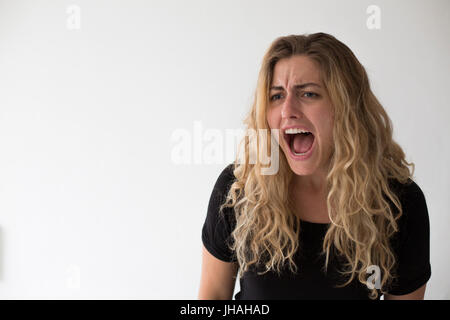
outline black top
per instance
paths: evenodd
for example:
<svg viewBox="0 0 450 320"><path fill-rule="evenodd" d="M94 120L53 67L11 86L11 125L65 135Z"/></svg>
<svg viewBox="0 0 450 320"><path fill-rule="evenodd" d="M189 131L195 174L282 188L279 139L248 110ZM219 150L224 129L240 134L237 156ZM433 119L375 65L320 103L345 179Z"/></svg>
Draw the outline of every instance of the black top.
<svg viewBox="0 0 450 320"><path fill-rule="evenodd" d="M345 279L339 277L339 259L331 258L326 275L322 270L325 258L319 255L324 237L329 224L308 222L301 220L300 245L302 249L297 252L294 259L298 269L297 275L290 272L288 268L284 269L281 277L271 271L263 275L257 275L255 268L245 272L240 280L240 291L235 296L235 300L255 299L369 299L370 290L355 278L352 283L342 288L335 288L334 284L343 284ZM395 181L394 187L403 207L403 214L399 221L399 231L391 241L394 252L398 260L397 278L388 291L392 295L403 295L413 292L427 282L431 276L431 268L429 256L429 218L424 194L417 184L413 180L411 184L402 185ZM222 171L215 184L209 201L208 210L202 230L202 240L205 247L214 257L226 262L237 262L235 255L226 245L232 241L231 233L235 225L234 212L232 208L223 208L225 220L219 214L219 207L224 201L227 193L234 179L232 163ZM368 278L374 271L370 271L367 275ZM382 292L378 290L378 300Z"/></svg>

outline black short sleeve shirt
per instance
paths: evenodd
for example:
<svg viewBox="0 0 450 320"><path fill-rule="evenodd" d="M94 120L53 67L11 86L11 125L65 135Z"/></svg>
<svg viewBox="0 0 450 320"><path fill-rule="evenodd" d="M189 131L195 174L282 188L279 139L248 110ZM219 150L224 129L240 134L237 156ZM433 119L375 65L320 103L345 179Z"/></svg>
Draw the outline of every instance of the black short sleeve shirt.
<svg viewBox="0 0 450 320"><path fill-rule="evenodd" d="M280 276L273 272L269 272L263 275L258 275L255 269L247 271L240 280L240 291L235 296L236 300L279 299L369 299L370 290L356 279L346 286L341 288L334 286L343 283L345 279L339 274L340 267L339 259L331 259L326 274L323 270L325 259L319 255L328 224L308 222L301 220L301 229L299 242L301 248L294 258L299 270L294 274L287 268ZM398 276L387 290L392 295L403 295L413 292L427 282L431 276L431 268L429 252L430 227L426 202L423 192L415 182L410 180L409 184L402 185L397 182L392 182L403 207L403 214L399 221L399 232L395 234L391 241L398 265L396 270ZM224 208L223 214L219 214L220 205L224 202L227 194L235 178L233 174L233 164L229 164L220 174L215 184L209 200L207 215L202 228L202 242L206 249L215 257L226 262L238 262L233 252L228 248L232 241L231 233L236 225L233 208ZM380 289L378 299L381 294Z"/></svg>

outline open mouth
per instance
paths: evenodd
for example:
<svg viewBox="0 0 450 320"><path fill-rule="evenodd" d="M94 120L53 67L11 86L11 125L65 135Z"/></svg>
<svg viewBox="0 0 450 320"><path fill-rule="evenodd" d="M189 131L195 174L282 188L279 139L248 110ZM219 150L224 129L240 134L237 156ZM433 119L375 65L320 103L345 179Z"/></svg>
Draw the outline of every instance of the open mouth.
<svg viewBox="0 0 450 320"><path fill-rule="evenodd" d="M295 132L293 133L284 133L284 137L287 145L288 145L292 152L295 156L299 156L306 155L311 149L313 145L315 137L311 132Z"/></svg>

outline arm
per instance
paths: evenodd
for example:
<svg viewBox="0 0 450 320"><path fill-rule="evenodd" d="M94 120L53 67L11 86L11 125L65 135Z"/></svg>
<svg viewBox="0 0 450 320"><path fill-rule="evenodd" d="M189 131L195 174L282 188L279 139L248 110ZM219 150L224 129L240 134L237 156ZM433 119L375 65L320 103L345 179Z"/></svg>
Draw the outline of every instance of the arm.
<svg viewBox="0 0 450 320"><path fill-rule="evenodd" d="M423 286L416 290L408 294L402 295L397 295L385 294L384 296L384 300L423 300L424 298L425 291L426 287L426 284L423 285Z"/></svg>
<svg viewBox="0 0 450 320"><path fill-rule="evenodd" d="M237 263L231 262L225 262L211 255L203 245L202 260L202 264L200 286L198 297L199 300L231 300L233 294L235 283L235 278L238 268Z"/></svg>

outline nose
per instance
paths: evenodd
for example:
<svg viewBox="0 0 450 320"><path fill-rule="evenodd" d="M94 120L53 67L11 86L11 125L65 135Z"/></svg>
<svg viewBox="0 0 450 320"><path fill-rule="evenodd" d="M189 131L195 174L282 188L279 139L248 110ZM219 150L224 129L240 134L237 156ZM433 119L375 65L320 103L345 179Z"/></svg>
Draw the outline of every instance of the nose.
<svg viewBox="0 0 450 320"><path fill-rule="evenodd" d="M284 118L299 118L302 116L299 103L296 98L294 94L288 94L288 95L282 105L281 112L281 117Z"/></svg>

